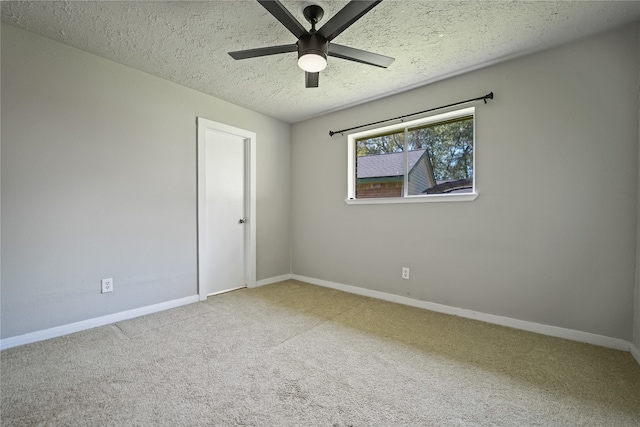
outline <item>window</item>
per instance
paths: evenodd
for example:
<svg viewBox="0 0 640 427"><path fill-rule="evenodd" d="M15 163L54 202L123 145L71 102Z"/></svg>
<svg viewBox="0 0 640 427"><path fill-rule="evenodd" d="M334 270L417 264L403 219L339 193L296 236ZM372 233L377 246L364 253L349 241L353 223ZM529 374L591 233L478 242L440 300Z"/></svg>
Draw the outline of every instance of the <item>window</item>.
<svg viewBox="0 0 640 427"><path fill-rule="evenodd" d="M349 135L348 192L347 203L385 203L439 201L457 201L472 200L476 198L474 174L475 162L474 123L475 109L471 107L465 109Z"/></svg>

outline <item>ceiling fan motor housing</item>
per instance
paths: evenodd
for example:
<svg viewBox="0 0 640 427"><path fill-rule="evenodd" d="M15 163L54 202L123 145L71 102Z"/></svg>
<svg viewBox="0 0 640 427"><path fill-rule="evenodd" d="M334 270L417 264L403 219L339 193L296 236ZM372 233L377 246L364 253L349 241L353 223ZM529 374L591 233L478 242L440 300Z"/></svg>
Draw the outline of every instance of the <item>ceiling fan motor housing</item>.
<svg viewBox="0 0 640 427"><path fill-rule="evenodd" d="M297 43L298 47L298 58L304 55L309 54L316 54L321 56L326 59L328 54L328 44L329 44L325 38L317 34L310 34L304 36L299 39Z"/></svg>

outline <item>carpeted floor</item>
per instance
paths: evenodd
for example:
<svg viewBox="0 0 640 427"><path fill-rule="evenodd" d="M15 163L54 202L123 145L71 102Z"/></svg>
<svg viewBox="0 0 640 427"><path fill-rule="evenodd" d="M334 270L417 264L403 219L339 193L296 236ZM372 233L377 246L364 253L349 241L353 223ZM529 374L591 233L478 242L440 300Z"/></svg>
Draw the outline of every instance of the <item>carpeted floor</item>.
<svg viewBox="0 0 640 427"><path fill-rule="evenodd" d="M286 282L219 295L203 302L1 352L0 419L2 426L61 425L216 426L640 426L640 367L629 353L549 337L340 292L295 281Z"/></svg>

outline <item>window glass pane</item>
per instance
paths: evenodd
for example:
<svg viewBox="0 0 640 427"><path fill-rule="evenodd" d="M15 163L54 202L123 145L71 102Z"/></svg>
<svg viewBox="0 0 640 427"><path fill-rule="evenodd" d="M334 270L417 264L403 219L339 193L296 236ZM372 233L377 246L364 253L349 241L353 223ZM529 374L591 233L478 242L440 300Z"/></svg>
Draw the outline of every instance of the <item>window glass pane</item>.
<svg viewBox="0 0 640 427"><path fill-rule="evenodd" d="M466 117L450 121L409 129L408 134L408 167L409 173L408 195L420 195L454 193L471 193L473 189L473 152L474 148L473 133L473 117Z"/></svg>
<svg viewBox="0 0 640 427"><path fill-rule="evenodd" d="M368 198L403 197L405 163L404 148L404 130L399 132L357 140L356 145L356 199Z"/></svg>
<svg viewBox="0 0 640 427"><path fill-rule="evenodd" d="M473 107L463 111L446 113L408 123L388 127L375 132L364 132L349 139L349 143L355 158L349 173L348 195L349 199L386 198L402 198L405 194L411 196L425 196L443 194L474 194L474 120Z"/></svg>

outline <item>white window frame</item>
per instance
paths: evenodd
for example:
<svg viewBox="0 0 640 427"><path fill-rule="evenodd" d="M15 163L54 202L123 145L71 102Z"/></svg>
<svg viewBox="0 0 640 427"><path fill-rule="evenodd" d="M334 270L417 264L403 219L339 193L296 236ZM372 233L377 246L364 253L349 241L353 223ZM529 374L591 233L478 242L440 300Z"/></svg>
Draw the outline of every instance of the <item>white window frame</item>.
<svg viewBox="0 0 640 427"><path fill-rule="evenodd" d="M347 197L345 201L348 205L365 204L423 203L428 202L455 202L474 201L478 196L476 189L476 146L475 123L475 107L469 107L463 109L452 111L415 120L373 129L348 135L347 154L348 163L347 170ZM403 129L411 128L458 118L471 115L474 119L473 136L474 141L473 158L473 192L460 194L407 195L407 168L405 164L405 194L401 197L375 198L368 198L356 199L356 173L355 169L356 155L356 141L366 137L394 132Z"/></svg>

